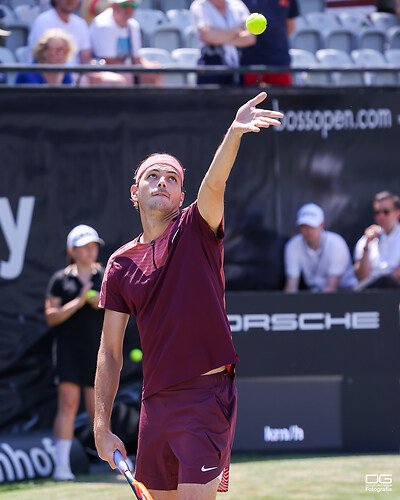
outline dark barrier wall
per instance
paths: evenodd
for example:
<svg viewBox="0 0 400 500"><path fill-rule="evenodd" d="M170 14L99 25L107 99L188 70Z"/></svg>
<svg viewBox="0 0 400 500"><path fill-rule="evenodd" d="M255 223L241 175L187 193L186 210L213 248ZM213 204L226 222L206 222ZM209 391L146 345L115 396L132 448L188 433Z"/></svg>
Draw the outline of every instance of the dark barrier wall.
<svg viewBox="0 0 400 500"><path fill-rule="evenodd" d="M227 309L235 346L242 360L237 369L239 398L238 423L235 444L236 450L282 451L328 449L360 451L397 451L400 446L400 350L399 307L400 293L395 291L371 291L359 293L310 294L305 292L296 294L285 294L254 292L236 292L227 294Z"/></svg>
<svg viewBox="0 0 400 500"><path fill-rule="evenodd" d="M200 182L237 108L256 93L253 89L214 90L78 89L25 89L4 87L0 92L0 429L15 430L50 426L54 409L54 389L51 384L50 353L51 336L43 322L43 302L46 285L52 273L65 265L65 241L68 230L82 222L94 225L106 242L100 258L105 262L112 251L139 233L139 218L129 200L132 171L146 155L155 151L167 151L178 156L186 168L186 205L194 200ZM314 200L325 209L327 227L342 234L352 250L357 239L372 220L370 201L376 191L388 188L400 193L400 179L398 175L400 96L399 89L308 89L271 89L266 105L286 112L281 129L246 135L230 180L226 197L226 277L228 290L279 290L282 286L282 253L284 241L295 232L295 214L301 204ZM138 342L133 324L128 334L128 343ZM136 368L126 363L129 377Z"/></svg>

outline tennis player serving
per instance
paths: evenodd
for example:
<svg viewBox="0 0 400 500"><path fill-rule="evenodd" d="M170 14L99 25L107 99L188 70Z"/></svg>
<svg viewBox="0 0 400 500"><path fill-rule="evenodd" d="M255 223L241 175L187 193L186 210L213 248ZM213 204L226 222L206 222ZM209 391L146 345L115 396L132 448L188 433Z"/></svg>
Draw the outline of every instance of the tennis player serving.
<svg viewBox="0 0 400 500"><path fill-rule="evenodd" d="M262 92L239 108L201 184L196 201L182 211L184 170L176 158L167 154L153 154L139 165L131 189L131 198L140 213L143 231L137 238L117 250L109 259L102 286L100 304L105 310L104 322L95 383L95 412L94 433L99 456L116 469L112 454L117 449L126 458L124 443L109 430L112 406L118 388L124 335L129 316L136 315L143 353L143 390L135 478L148 488L154 500L214 500L218 491L227 491L230 459L236 420L236 389L233 382L235 365L238 361L224 305L223 246L224 223L223 218L225 185L235 160L243 134L278 125L282 113L256 108L267 96Z"/></svg>

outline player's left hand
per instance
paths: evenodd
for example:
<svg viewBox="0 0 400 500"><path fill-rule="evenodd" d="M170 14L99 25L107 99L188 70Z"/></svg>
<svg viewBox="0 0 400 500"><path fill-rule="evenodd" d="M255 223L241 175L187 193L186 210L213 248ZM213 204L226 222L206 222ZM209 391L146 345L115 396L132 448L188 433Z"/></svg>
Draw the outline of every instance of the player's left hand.
<svg viewBox="0 0 400 500"><path fill-rule="evenodd" d="M267 96L266 92L261 92L255 97L240 107L236 115L236 117L232 125L233 130L243 134L249 132L259 132L261 128L267 128L272 125L275 126L280 126L281 124L278 118L283 118L283 114L280 112L256 108L257 105L264 101Z"/></svg>

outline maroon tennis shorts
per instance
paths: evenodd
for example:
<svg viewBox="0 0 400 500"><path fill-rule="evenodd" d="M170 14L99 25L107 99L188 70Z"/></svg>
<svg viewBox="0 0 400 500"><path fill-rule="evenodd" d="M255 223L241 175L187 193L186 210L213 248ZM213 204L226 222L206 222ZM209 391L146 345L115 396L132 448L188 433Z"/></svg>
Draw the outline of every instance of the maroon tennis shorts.
<svg viewBox="0 0 400 500"><path fill-rule="evenodd" d="M215 374L202 376L171 387L145 399L142 404L139 431L139 439L135 474L137 479L150 489L159 490L176 490L179 483L205 484L219 476L229 467L231 450L233 442L236 421L237 397L236 388L227 371Z"/></svg>

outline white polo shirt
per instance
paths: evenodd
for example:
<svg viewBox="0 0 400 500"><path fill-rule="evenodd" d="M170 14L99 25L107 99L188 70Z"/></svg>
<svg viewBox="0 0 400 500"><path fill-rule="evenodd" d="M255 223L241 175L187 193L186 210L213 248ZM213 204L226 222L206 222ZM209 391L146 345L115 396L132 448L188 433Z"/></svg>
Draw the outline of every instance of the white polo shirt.
<svg viewBox="0 0 400 500"><path fill-rule="evenodd" d="M308 247L304 238L301 234L297 234L288 241L285 246L284 256L285 264L285 273L287 277L298 278L303 274L304 281L311 291L316 292L326 287L328 277L341 277L339 284L339 288L352 288L357 282L354 272L350 251L345 241L339 234L325 230L322 232L321 243L318 249L314 250Z"/></svg>
<svg viewBox="0 0 400 500"><path fill-rule="evenodd" d="M240 0L226 0L226 12L225 16L220 12L216 8L209 0L194 0L190 7L190 11L192 16L192 20L197 30L205 26L220 30L227 30L243 26L250 13L246 5ZM232 67L239 67L239 54L237 48L232 45L223 45L226 64ZM200 40L200 47L206 45Z"/></svg>
<svg viewBox="0 0 400 500"><path fill-rule="evenodd" d="M114 19L112 7L107 9L95 17L89 28L91 42L93 53L96 58L112 58L119 57L124 58L130 55L134 58L139 57L139 51L142 46L140 26L137 20L131 18L127 21L127 25L124 27L119 26Z"/></svg>
<svg viewBox="0 0 400 500"><path fill-rule="evenodd" d="M369 243L368 249L368 253L370 264L370 277L377 277L383 274L389 274L400 265L400 224L397 224L388 236L383 230L380 235ZM355 247L354 256L354 260L358 262L362 257L367 238L364 234L358 241Z"/></svg>
<svg viewBox="0 0 400 500"><path fill-rule="evenodd" d="M56 28L64 29L66 31L71 35L77 47L77 50L67 64L81 64L79 53L80 51L89 49L91 48L89 34L88 26L85 20L75 14L70 14L67 24L61 19L54 8L52 8L38 15L34 21L28 38L28 46L30 50L30 58L32 58L33 48L36 43L42 35L47 29Z"/></svg>

